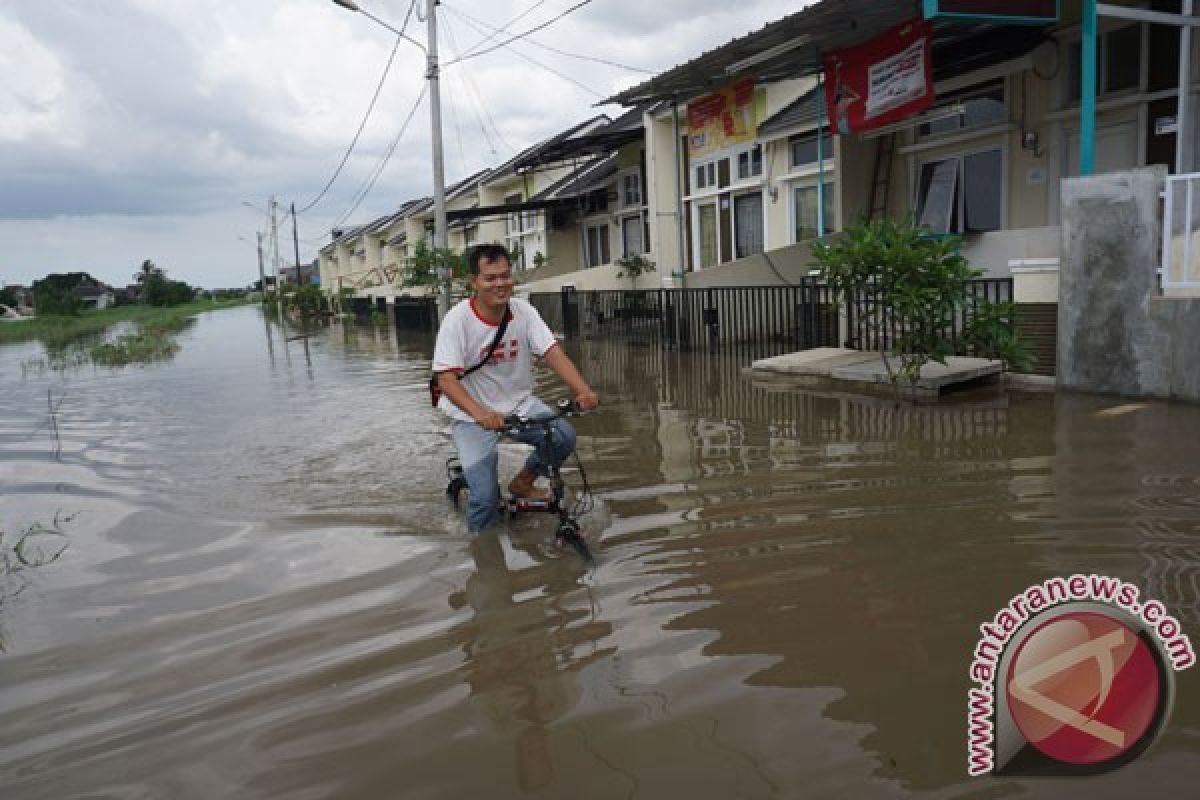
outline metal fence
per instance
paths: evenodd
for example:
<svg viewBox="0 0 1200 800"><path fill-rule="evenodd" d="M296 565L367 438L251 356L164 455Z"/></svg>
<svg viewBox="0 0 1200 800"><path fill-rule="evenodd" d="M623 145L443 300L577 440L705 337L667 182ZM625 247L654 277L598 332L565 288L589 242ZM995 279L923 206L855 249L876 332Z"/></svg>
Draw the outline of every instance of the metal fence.
<svg viewBox="0 0 1200 800"><path fill-rule="evenodd" d="M853 349L874 351L889 348L903 332L898 321L882 301L882 292L863 292L846 303L848 339L845 346ZM971 318L978 307L985 302L998 303L1013 303L1013 280L1009 278L979 279L968 281L965 290L965 302L957 314L950 319L944 332L947 338L957 342L961 341L967 321ZM960 346L959 351L963 355L965 348Z"/></svg>
<svg viewBox="0 0 1200 800"><path fill-rule="evenodd" d="M396 297L393 308L395 324L397 329L424 331L428 332L437 329L437 314L436 299L432 297Z"/></svg>
<svg viewBox="0 0 1200 800"><path fill-rule="evenodd" d="M797 285L782 287L730 287L695 289L607 290L579 292L567 289L559 293L535 293L529 298L551 327L571 337L581 335L597 338L614 338L676 350L736 351L756 358L821 346L837 346L838 314L829 288L810 280Z"/></svg>
<svg viewBox="0 0 1200 800"><path fill-rule="evenodd" d="M1197 195L1197 185L1200 180L1200 173L1167 176L1164 196L1163 219L1162 254L1160 269L1160 280L1162 289L1189 289L1200 288L1200 242L1194 239L1200 227L1200 199Z"/></svg>

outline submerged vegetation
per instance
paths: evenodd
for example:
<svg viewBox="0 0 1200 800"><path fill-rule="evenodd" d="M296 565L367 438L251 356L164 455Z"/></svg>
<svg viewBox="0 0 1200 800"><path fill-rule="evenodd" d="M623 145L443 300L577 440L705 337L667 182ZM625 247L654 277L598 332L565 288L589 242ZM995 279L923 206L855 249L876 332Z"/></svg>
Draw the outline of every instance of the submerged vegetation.
<svg viewBox="0 0 1200 800"><path fill-rule="evenodd" d="M27 340L39 340L45 346L46 356L26 360L22 365L26 371L62 370L81 367L90 364L113 367L149 363L168 359L180 349L174 335L193 323L195 314L245 304L242 300L225 301L199 300L172 307L124 306L85 313L77 317L41 317L31 320L0 325L0 337L11 328L23 329L24 336L0 338L0 343ZM105 338L106 333L120 325L120 331L114 338Z"/></svg>
<svg viewBox="0 0 1200 800"><path fill-rule="evenodd" d="M74 342L101 334L122 322L154 325L161 320L178 316L187 317L204 312L243 305L247 300L238 298L229 300L201 299L167 308L144 305L127 305L82 312L78 315L58 315L40 316L24 320L0 323L0 344L38 340L49 348L64 347Z"/></svg>
<svg viewBox="0 0 1200 800"><path fill-rule="evenodd" d="M59 511L49 524L35 523L25 528L13 538L7 537L4 530L0 530L0 599L17 594L24 588L24 572L30 569L44 567L58 560L70 545L64 526L72 521L76 515L64 515Z"/></svg>

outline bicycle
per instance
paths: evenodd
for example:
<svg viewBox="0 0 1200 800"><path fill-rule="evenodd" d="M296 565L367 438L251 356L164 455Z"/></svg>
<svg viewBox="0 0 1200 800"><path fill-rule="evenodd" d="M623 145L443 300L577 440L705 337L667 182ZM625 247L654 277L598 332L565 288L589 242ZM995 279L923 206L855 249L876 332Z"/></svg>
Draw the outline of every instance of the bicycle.
<svg viewBox="0 0 1200 800"><path fill-rule="evenodd" d="M557 404L555 413L545 417L523 418L513 414L505 417L504 434L515 435L534 428L542 430L542 441L538 446L547 457L541 459L548 467L551 494L550 498L520 497L502 493L500 511L511 519L520 513L549 513L558 515L554 541L561 547L570 546L588 566L594 565L594 558L581 532L579 517L593 511L594 501L584 468L576 451L575 462L581 477L582 488L568 509L564 504L566 491L565 482L553 456L553 422L562 417L575 417L587 413L568 400L561 400ZM446 461L448 483L446 493L455 508L459 508L461 492L467 488L460 460L456 455Z"/></svg>

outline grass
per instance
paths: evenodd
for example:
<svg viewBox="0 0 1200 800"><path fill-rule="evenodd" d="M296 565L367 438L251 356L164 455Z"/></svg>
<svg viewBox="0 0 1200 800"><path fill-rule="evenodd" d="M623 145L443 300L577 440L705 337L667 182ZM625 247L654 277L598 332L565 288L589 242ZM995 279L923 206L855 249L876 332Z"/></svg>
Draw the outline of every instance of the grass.
<svg viewBox="0 0 1200 800"><path fill-rule="evenodd" d="M139 305L119 306L101 310L84 312L77 316L49 316L20 321L0 322L0 345L35 340L41 341L48 349L57 349L90 336L97 336L120 322L133 322L144 328L161 329L169 333L172 325L176 331L183 327L182 320L204 312L242 305L247 301L238 299L228 301L198 300L182 305L165 308Z"/></svg>

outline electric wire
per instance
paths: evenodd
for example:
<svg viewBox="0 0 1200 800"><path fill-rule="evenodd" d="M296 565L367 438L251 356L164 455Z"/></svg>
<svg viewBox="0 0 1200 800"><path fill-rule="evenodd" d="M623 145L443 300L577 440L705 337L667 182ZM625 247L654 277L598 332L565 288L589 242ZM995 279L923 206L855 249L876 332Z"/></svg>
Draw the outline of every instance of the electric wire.
<svg viewBox="0 0 1200 800"><path fill-rule="evenodd" d="M471 88L468 84L468 76L464 70L457 70L450 73L456 77L463 88L463 93L479 125L482 134L493 157L498 157L496 147L484 123L474 99ZM445 29L451 53L458 52L457 44L448 20L445 21Z"/></svg>
<svg viewBox="0 0 1200 800"><path fill-rule="evenodd" d="M344 168L360 138L363 131L372 114L384 84L389 74L406 28L418 0L411 0L409 7L397 38L364 116L351 142L334 172L325 185L314 199L302 208L297 210L298 214L304 213L310 210L324 197Z"/></svg>
<svg viewBox="0 0 1200 800"><path fill-rule="evenodd" d="M399 131L371 176L358 193L352 206L331 226L336 228L344 223L356 210L369 193L399 144L427 93L428 89L428 83L423 87Z"/></svg>
<svg viewBox="0 0 1200 800"><path fill-rule="evenodd" d="M498 36L508 32L509 28L541 6L545 4L546 0L539 0L531 6L505 23L494 33L489 34L466 50L463 55L471 54L494 39Z"/></svg>
<svg viewBox="0 0 1200 800"><path fill-rule="evenodd" d="M475 114L475 118L479 123L479 129L487 141L487 147L493 157L497 156L496 146L484 123L484 115L491 125L498 141L508 152L516 152L515 148L505 139L491 113L481 96L479 89L465 66L449 73L457 77L467 91L467 99L470 103L470 109ZM452 52L460 52L449 19L445 21L446 38L449 38Z"/></svg>
<svg viewBox="0 0 1200 800"><path fill-rule="evenodd" d="M578 53L574 53L547 45L529 37L528 43L546 50L563 56L610 66L629 71L647 74L656 74L655 71L628 65L602 58L585 55ZM503 33L504 31L463 11L446 5L446 11L466 20L472 21L485 28L494 31L494 35Z"/></svg>
<svg viewBox="0 0 1200 800"><path fill-rule="evenodd" d="M497 50L547 27L579 9L590 4L594 0L582 0L549 20L499 43L481 50L465 53L454 61L448 62L443 66L446 66L480 56Z"/></svg>
<svg viewBox="0 0 1200 800"><path fill-rule="evenodd" d="M573 84L597 97L603 98L607 95L537 60L532 57L522 53L514 48L510 48L509 52L521 59L541 68L560 78ZM463 18L464 22L477 30L482 30L473 24L469 19ZM459 63L453 61L446 64Z"/></svg>

